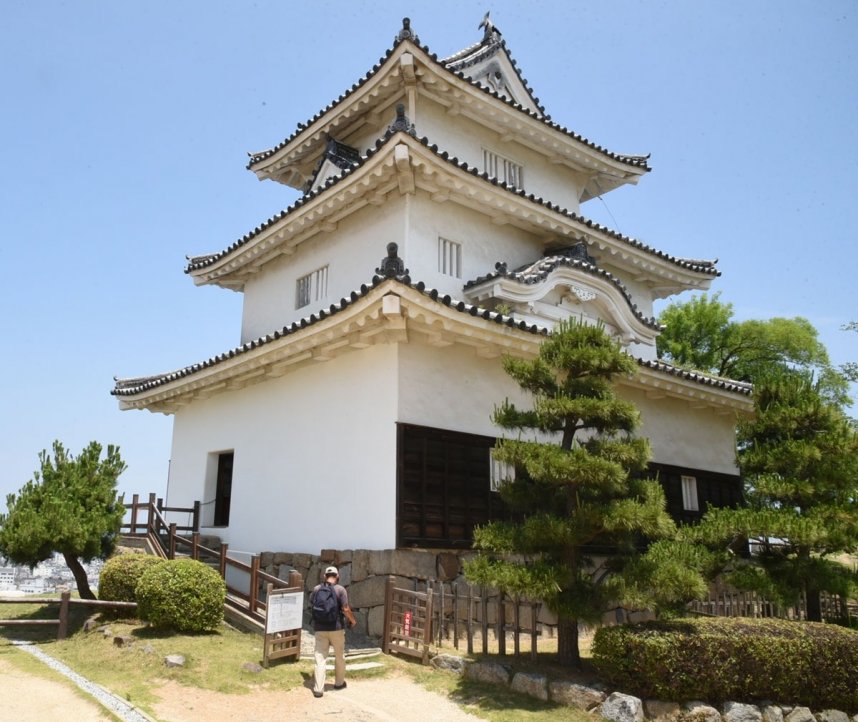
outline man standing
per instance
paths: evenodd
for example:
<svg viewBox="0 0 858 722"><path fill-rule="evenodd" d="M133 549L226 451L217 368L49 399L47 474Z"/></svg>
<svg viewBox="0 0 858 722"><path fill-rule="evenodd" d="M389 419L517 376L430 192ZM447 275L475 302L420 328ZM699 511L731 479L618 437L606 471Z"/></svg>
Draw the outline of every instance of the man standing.
<svg viewBox="0 0 858 722"><path fill-rule="evenodd" d="M338 582L339 578L338 569L332 565L325 569L325 581L314 588L310 597L315 633L315 671L313 695L318 698L323 696L326 672L326 660L329 649L333 645L335 658L335 679L334 690L346 688L345 673L345 623L352 627L357 623L349 605L347 592Z"/></svg>

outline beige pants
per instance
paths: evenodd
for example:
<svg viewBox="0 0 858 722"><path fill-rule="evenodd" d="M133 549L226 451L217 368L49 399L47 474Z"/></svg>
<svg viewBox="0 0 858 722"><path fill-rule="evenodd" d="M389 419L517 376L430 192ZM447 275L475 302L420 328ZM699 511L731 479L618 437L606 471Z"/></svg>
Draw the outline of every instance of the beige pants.
<svg viewBox="0 0 858 722"><path fill-rule="evenodd" d="M333 646L335 659L335 684L339 686L345 682L345 666L344 651L345 633L343 629L335 631L315 631L315 663L314 692L323 692L324 688L326 672L326 659L330 646Z"/></svg>

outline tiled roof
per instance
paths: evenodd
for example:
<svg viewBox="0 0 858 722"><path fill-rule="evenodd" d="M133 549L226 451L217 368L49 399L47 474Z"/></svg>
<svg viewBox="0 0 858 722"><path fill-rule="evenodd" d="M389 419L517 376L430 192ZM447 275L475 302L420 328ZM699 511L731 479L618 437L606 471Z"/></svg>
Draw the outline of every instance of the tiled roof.
<svg viewBox="0 0 858 722"><path fill-rule="evenodd" d="M405 42L411 43L421 50L440 68L453 74L461 80L482 91L511 107L582 143L613 160L647 171L651 170L647 163L649 156L624 155L612 152L559 124L553 122L548 115L530 110L469 78L460 70L456 70L450 67L426 46L415 37L395 40L393 45L368 72L343 93L308 120L298 125L292 134L272 148L252 155L247 165L248 170L261 161L275 154L290 143L307 128L343 102L375 76L399 45ZM522 82L529 88L519 73Z"/></svg>
<svg viewBox="0 0 858 722"><path fill-rule="evenodd" d="M373 288L390 279L375 274L372 279L370 285L363 284L358 291L352 291L348 298L342 298L338 304L333 304L274 332L258 338L203 361L172 372L137 378L115 379L115 387L111 394L118 396L128 396L140 393L191 375L311 326L342 311L369 293ZM548 332L546 328L520 321L508 316L461 301L456 301L450 295L441 294L435 289L427 289L423 282L412 283L409 276L394 280L418 291L432 300L465 313L536 334L546 335Z"/></svg>
<svg viewBox="0 0 858 722"><path fill-rule="evenodd" d="M168 373L135 378L115 379L115 386L110 394L120 397L130 397L190 376L271 343L279 339L296 333L337 314L367 295L376 287L388 281L399 283L417 291L434 302L448 307L456 311L535 335L547 336L550 332L544 327L516 320L512 316L489 310L442 294L436 289L428 289L423 282L413 283L408 276L391 279L375 275L369 285L365 284L338 303L284 327L203 361ZM648 361L637 358L640 366L705 385L744 395L750 395L752 389L751 385L680 369L658 361Z"/></svg>
<svg viewBox="0 0 858 722"><path fill-rule="evenodd" d="M612 283L621 293L635 316L644 324L659 331L663 328L654 317L646 317L639 310L627 288L618 278L606 270L598 268L595 264L581 259L559 253L553 255L549 255L533 263L525 265L515 270L507 270L506 264L501 262L497 263L495 271L467 282L464 287L466 290L496 278L505 278L513 280L525 285L533 285L545 282L551 273L559 267L567 267L574 268L605 279Z"/></svg>
<svg viewBox="0 0 858 722"><path fill-rule="evenodd" d="M657 250L643 242L615 231L526 191L513 187L451 155L424 137L415 139L431 151L439 158L472 175L548 209L561 214L591 229L691 271L718 277L720 273L715 269L713 261L688 260ZM360 160L344 170L340 175L332 177L319 187L300 198L287 208L247 233L222 252L191 258L185 272L191 272L208 266L245 244L266 228L288 215L353 173L384 146L397 132L388 130Z"/></svg>
<svg viewBox="0 0 858 722"><path fill-rule="evenodd" d="M645 360L637 357L638 366L651 369L687 380L696 382L713 387L740 394L750 396L753 390L752 384L716 376L697 371L684 369L656 360Z"/></svg>

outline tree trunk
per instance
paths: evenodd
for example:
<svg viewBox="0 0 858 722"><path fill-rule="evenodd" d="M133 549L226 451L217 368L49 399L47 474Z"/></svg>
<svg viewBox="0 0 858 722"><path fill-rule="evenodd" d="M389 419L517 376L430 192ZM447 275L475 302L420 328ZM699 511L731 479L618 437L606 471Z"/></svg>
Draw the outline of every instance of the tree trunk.
<svg viewBox="0 0 858 722"><path fill-rule="evenodd" d="M806 586L806 621L822 622L821 601L821 595L820 591L809 586Z"/></svg>
<svg viewBox="0 0 858 722"><path fill-rule="evenodd" d="M562 617L558 619L558 661L560 665L580 667L580 658L578 634L578 620Z"/></svg>
<svg viewBox="0 0 858 722"><path fill-rule="evenodd" d="M74 576L77 588L81 599L95 600L96 598L90 588L88 581L86 572L78 558L71 554L63 553L64 560Z"/></svg>

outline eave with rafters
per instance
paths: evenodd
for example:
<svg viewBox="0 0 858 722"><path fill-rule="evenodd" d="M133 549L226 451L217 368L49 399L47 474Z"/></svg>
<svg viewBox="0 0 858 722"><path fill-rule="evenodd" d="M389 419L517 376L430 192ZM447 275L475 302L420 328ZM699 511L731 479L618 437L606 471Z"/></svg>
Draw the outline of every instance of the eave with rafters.
<svg viewBox="0 0 858 722"><path fill-rule="evenodd" d="M117 379L113 393L119 400L121 409L141 409L170 414L193 401L276 378L307 365L329 361L341 355L380 343L421 343L439 348L457 343L471 348L482 358L496 358L503 355L534 358L548 329L522 323L508 316L439 295L420 284L412 284L409 279L384 279L375 277L373 285L308 318L205 361L172 372L139 378ZM637 375L619 380L620 385L641 390L652 398L671 397L683 400L695 408L712 408L723 414L750 414L752 407L749 385L676 368L663 363L640 360Z"/></svg>

